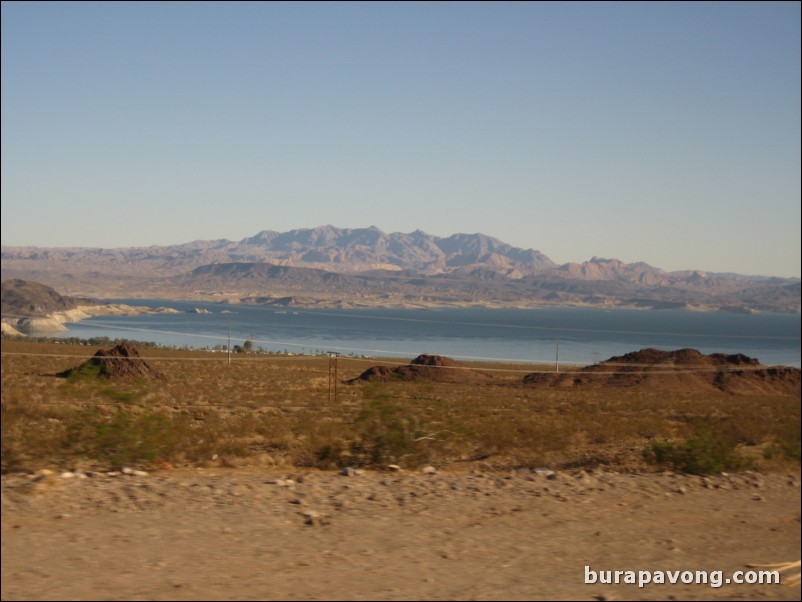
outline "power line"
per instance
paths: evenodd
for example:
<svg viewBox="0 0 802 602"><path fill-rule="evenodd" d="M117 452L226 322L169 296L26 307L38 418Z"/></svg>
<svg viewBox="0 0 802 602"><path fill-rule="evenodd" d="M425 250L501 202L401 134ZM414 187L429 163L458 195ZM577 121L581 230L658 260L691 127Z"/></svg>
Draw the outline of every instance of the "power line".
<svg viewBox="0 0 802 602"><path fill-rule="evenodd" d="M557 374L563 375L574 374L586 376L607 375L630 375L639 373L630 371L584 370L580 369L564 370L546 370L476 366L467 366L421 365L381 358L358 358L341 355L335 352L329 352L329 371L318 369L313 372L332 374L331 359L333 355L345 361L400 366L418 366L433 369L480 372L485 372ZM693 368L674 364L600 363L599 366L642 368L644 374L675 374L732 371L757 371L771 368L771 366L734 365L728 364L703 365ZM256 357L245 357L233 356L233 363L252 362L268 363L278 361L322 361L326 357L314 356L280 356L276 357L266 354L256 354ZM222 358L208 357L157 356L115 357L115 360L131 361L200 362L221 362ZM92 359L95 355L41 353L6 351L1 351L0 356L19 356L84 359ZM543 364L532 362L516 362L520 364L529 364L535 367ZM188 353L216 353L208 351L195 350ZM670 370L654 370L654 368L674 368Z"/></svg>

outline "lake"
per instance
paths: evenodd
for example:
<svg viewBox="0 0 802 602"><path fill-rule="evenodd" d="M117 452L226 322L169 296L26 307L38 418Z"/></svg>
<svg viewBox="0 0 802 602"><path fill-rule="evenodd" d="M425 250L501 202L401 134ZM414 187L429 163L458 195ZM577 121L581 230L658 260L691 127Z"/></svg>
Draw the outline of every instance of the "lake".
<svg viewBox="0 0 802 602"><path fill-rule="evenodd" d="M800 366L800 314L735 314L658 310L629 310L550 307L526 309L452 308L432 309L324 309L282 308L151 299L117 299L109 301L154 307L171 307L182 312L122 317L98 317L67 325L70 330L57 336L124 338L173 346L204 348L227 344L230 330L231 345L242 345L246 339L268 351L311 354L329 351L355 355L413 357L424 352L457 358L556 363L589 364L646 347L668 350L691 347L706 353L742 353L769 365ZM190 313L197 308L211 313Z"/></svg>

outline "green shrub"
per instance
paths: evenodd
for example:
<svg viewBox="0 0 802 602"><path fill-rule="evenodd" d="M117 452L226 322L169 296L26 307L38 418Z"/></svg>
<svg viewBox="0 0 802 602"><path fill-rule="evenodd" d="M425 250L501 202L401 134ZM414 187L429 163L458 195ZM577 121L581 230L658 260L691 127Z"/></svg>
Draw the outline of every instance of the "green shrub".
<svg viewBox="0 0 802 602"><path fill-rule="evenodd" d="M363 395L368 398L355 418L350 439L350 451L344 454L334 447L321 447L318 454L320 459L329 459L339 451L342 461L346 460L351 465L364 465L383 466L389 464L398 464L415 467L430 461L431 445L438 442L434 437L428 436L421 430L418 417L411 411L400 404L390 400L390 395L379 385L371 383L363 388Z"/></svg>
<svg viewBox="0 0 802 602"><path fill-rule="evenodd" d="M767 459L775 457L780 457L791 460L802 461L802 435L798 425L788 425L783 432L776 435L772 443L765 450L764 455Z"/></svg>
<svg viewBox="0 0 802 602"><path fill-rule="evenodd" d="M368 402L358 416L356 422L358 437L353 450L356 455L361 457L365 463L375 465L402 462L416 464L421 460L417 457L420 451L415 440L418 436L417 421L398 404L379 397Z"/></svg>
<svg viewBox="0 0 802 602"><path fill-rule="evenodd" d="M129 390L121 390L114 387L107 387L101 390L101 393L107 396L112 400L127 404L131 404L137 401L139 394L137 391Z"/></svg>
<svg viewBox="0 0 802 602"><path fill-rule="evenodd" d="M733 444L718 436L706 429L697 429L692 436L681 443L677 443L669 441L653 441L644 452L645 458L653 464L667 466L678 471L693 474L714 474L729 470L740 470L748 467L749 461L738 453Z"/></svg>
<svg viewBox="0 0 802 602"><path fill-rule="evenodd" d="M67 382L72 383L90 381L94 381L102 375L100 365L88 361L70 370L67 378Z"/></svg>
<svg viewBox="0 0 802 602"><path fill-rule="evenodd" d="M167 457L173 445L173 430L171 421L167 416L157 413L136 414L120 410L110 417L95 411L86 411L69 422L67 434L63 441L64 448L74 452L79 451L83 456L103 461L113 467L149 463L159 457Z"/></svg>

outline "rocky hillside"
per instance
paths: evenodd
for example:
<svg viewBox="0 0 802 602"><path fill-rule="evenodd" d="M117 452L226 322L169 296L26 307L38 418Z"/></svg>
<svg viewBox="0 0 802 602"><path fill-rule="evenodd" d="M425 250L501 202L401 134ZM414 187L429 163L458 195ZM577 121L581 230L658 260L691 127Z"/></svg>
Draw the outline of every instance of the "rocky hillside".
<svg viewBox="0 0 802 602"><path fill-rule="evenodd" d="M63 295L51 287L38 282L27 281L19 279L9 279L2 282L1 290L2 304L2 320L0 324L4 335L45 334L67 330L63 323L76 322L97 315L133 315L154 311L144 307L134 307L123 304L106 303L97 300Z"/></svg>
<svg viewBox="0 0 802 602"><path fill-rule="evenodd" d="M2 317L12 317L16 318L29 317L42 317L50 314L74 309L81 305L90 305L96 302L87 299L70 297L59 294L55 289L40 283L16 279L3 280L0 286L0 296L2 304Z"/></svg>
<svg viewBox="0 0 802 602"><path fill-rule="evenodd" d="M71 293L101 297L168 297L271 301L288 296L303 304L400 305L506 305L577 304L615 307L678 308L742 312L747 311L800 312L800 279L752 277L696 271L668 272L641 262L627 264L618 260L595 257L588 262L557 265L538 250L517 248L484 234L457 234L443 238L420 232L387 234L376 228L344 229L327 226L281 233L267 230L237 242L225 240L197 241L181 245L113 249L2 247L2 270L7 277L34 279Z"/></svg>

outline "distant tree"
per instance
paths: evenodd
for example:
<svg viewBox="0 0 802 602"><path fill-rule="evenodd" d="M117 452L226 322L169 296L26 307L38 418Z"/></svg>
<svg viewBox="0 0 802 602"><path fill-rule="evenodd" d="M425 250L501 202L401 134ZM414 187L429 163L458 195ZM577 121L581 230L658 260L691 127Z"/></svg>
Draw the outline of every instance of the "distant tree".
<svg viewBox="0 0 802 602"><path fill-rule="evenodd" d="M250 340L245 340L242 346L242 351L249 353L253 351L253 347L254 343Z"/></svg>

